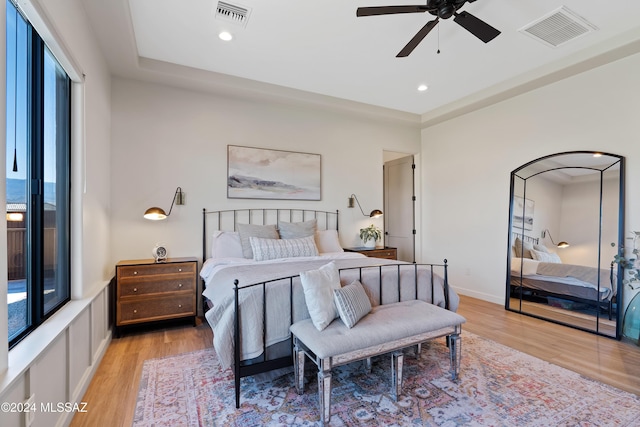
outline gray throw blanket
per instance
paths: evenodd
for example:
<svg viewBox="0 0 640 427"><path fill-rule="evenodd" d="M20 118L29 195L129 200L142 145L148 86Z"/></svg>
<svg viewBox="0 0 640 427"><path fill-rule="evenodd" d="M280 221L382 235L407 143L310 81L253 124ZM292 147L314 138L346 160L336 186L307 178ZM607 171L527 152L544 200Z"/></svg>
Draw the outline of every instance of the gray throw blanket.
<svg viewBox="0 0 640 427"><path fill-rule="evenodd" d="M594 267L557 263L552 263L540 262L537 268L537 274L546 276L565 277L572 277L592 285L595 290L598 286L598 277L600 281L599 283L600 289L612 289L610 277L610 271L606 269L599 269Z"/></svg>

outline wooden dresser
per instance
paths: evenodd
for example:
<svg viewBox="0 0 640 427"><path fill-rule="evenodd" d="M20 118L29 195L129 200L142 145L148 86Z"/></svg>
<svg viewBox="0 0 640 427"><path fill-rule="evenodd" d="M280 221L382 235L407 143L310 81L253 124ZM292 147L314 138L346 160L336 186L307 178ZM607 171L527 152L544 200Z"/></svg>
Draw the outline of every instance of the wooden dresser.
<svg viewBox="0 0 640 427"><path fill-rule="evenodd" d="M153 260L128 260L120 261L116 266L115 315L115 336L119 336L122 327L156 321L191 317L195 326L197 311L197 258L170 258L163 262L157 263Z"/></svg>
<svg viewBox="0 0 640 427"><path fill-rule="evenodd" d="M355 247L353 248L344 248L345 251L350 252L357 252L365 255L369 257L383 258L386 259L397 260L397 248L390 247L378 248Z"/></svg>

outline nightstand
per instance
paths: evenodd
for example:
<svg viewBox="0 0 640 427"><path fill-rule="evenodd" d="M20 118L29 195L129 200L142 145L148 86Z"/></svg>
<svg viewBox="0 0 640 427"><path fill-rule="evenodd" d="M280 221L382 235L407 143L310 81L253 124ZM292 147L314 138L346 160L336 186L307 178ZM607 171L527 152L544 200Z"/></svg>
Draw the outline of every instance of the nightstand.
<svg viewBox="0 0 640 427"><path fill-rule="evenodd" d="M369 257L383 258L386 259L397 260L397 248L390 247L378 248L355 247L353 248L344 248L344 251L349 252L357 252L365 255Z"/></svg>
<svg viewBox="0 0 640 427"><path fill-rule="evenodd" d="M163 262L158 263L153 260L122 260L116 265L115 316L115 332L116 338L123 327L165 320L184 318L191 318L195 327L197 311L197 258L170 258Z"/></svg>

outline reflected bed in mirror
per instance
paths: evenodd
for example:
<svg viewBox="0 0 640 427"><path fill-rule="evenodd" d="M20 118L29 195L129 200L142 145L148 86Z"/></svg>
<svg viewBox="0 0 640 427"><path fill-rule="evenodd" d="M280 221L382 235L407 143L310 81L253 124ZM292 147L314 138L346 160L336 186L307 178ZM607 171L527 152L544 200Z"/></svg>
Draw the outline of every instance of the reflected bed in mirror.
<svg viewBox="0 0 640 427"><path fill-rule="evenodd" d="M617 303L622 300L622 288L618 265L611 263L623 237L624 157L585 151L554 154L530 162L511 172L509 244L505 308L510 310L606 336L621 338L621 310Z"/></svg>

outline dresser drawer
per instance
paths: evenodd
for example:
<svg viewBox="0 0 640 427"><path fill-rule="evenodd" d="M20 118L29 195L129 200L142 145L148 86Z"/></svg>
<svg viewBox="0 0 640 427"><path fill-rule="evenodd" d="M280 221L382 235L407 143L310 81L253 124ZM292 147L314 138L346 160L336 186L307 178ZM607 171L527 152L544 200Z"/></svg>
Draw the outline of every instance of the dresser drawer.
<svg viewBox="0 0 640 427"><path fill-rule="evenodd" d="M128 301L122 300L119 304L118 314L119 318L117 320L118 325L123 325L129 323L137 323L141 321L150 321L192 316L196 315L196 302L194 293L184 295L173 295L165 297L137 299Z"/></svg>
<svg viewBox="0 0 640 427"><path fill-rule="evenodd" d="M389 259L395 260L397 257L397 250L394 248L390 249L378 249L372 250L367 252L367 256L372 257L380 258Z"/></svg>
<svg viewBox="0 0 640 427"><path fill-rule="evenodd" d="M118 268L118 279L120 280L132 278L138 278L157 275L185 274L192 275L196 274L196 263L190 262L185 263L163 263L140 265L136 265L122 266Z"/></svg>
<svg viewBox="0 0 640 427"><path fill-rule="evenodd" d="M144 295L151 295L161 293L181 291L190 291L195 292L196 284L193 275L185 276L184 275L171 278L165 278L155 279L151 277L140 278L136 280L130 280L122 279L118 288L119 297L134 297Z"/></svg>

